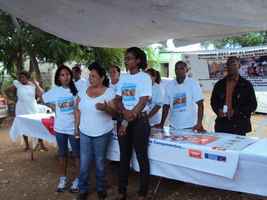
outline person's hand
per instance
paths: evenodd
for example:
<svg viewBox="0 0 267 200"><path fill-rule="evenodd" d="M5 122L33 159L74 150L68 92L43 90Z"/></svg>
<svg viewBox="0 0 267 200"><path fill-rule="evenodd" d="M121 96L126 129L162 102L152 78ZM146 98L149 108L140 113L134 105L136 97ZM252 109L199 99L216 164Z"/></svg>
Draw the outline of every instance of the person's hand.
<svg viewBox="0 0 267 200"><path fill-rule="evenodd" d="M79 129L76 129L75 132L74 136L76 140L77 139L80 139L80 133Z"/></svg>
<svg viewBox="0 0 267 200"><path fill-rule="evenodd" d="M155 125L154 124L153 128L163 129L163 125L160 123Z"/></svg>
<svg viewBox="0 0 267 200"><path fill-rule="evenodd" d="M233 109L229 109L227 113L227 117L229 121L233 116L234 114L234 110Z"/></svg>
<svg viewBox="0 0 267 200"><path fill-rule="evenodd" d="M34 79L31 81L35 86L39 86L40 85L38 81Z"/></svg>
<svg viewBox="0 0 267 200"><path fill-rule="evenodd" d="M105 102L103 103L97 103L96 105L96 109L101 111L105 111L107 107L107 103Z"/></svg>
<svg viewBox="0 0 267 200"><path fill-rule="evenodd" d="M122 136L126 135L126 131L127 127L123 125L122 124L119 128L118 132L118 136Z"/></svg>
<svg viewBox="0 0 267 200"><path fill-rule="evenodd" d="M116 110L116 106L114 102L115 101L108 101L107 103L107 107L113 110Z"/></svg>
<svg viewBox="0 0 267 200"><path fill-rule="evenodd" d="M197 124L191 129L195 132L201 133L202 131L202 133L205 132L206 132L206 131L203 126L202 123L199 123Z"/></svg>
<svg viewBox="0 0 267 200"><path fill-rule="evenodd" d="M222 118L225 117L226 117L226 113L225 113L221 110L219 110L218 117Z"/></svg>
<svg viewBox="0 0 267 200"><path fill-rule="evenodd" d="M123 117L128 121L133 121L137 116L137 115L134 111L130 110L124 110L123 113Z"/></svg>

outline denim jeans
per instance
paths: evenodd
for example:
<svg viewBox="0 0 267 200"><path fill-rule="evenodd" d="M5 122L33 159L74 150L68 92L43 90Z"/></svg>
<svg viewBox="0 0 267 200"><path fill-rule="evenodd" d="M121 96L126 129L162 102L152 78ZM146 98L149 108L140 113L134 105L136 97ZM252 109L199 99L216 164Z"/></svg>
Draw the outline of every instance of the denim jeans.
<svg viewBox="0 0 267 200"><path fill-rule="evenodd" d="M92 161L96 160L95 161L96 167L96 188L97 192L106 191L106 180L105 167L106 155L109 142L111 138L112 131L109 132L103 135L96 137L91 137L81 133L80 138L80 166L79 187L80 193L84 193L88 192L90 184L89 183L89 175L92 170Z"/></svg>
<svg viewBox="0 0 267 200"><path fill-rule="evenodd" d="M67 156L69 151L68 146L68 142L69 140L72 149L73 155L78 158L79 158L80 150L80 144L78 139L76 139L74 135L70 135L61 133L56 133L56 139L58 147L58 153L60 158L68 157Z"/></svg>

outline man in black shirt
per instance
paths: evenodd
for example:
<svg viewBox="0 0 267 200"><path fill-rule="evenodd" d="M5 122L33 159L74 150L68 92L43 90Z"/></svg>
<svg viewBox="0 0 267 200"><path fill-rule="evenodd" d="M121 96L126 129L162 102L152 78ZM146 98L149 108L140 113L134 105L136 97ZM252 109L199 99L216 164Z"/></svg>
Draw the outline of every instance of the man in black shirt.
<svg viewBox="0 0 267 200"><path fill-rule="evenodd" d="M239 71L240 65L239 58L235 57L229 57L226 64L227 69L227 73L226 77L218 81L215 85L212 93L211 100L211 106L213 110L217 115L215 123L215 132L223 132L241 135L245 135L246 133L251 131L251 123L250 121L251 113L255 111L257 107L257 103L254 90L252 84L247 80L239 75Z"/></svg>

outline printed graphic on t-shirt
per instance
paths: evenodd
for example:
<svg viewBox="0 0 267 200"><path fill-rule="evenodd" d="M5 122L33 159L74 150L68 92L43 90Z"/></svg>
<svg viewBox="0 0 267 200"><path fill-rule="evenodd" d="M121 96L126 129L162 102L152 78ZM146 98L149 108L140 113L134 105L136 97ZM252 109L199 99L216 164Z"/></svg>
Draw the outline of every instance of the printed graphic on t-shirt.
<svg viewBox="0 0 267 200"><path fill-rule="evenodd" d="M59 108L61 112L66 112L64 113L73 112L74 110L74 98L72 97L67 97L63 98L60 98L57 102L58 108Z"/></svg>
<svg viewBox="0 0 267 200"><path fill-rule="evenodd" d="M186 107L186 93L182 92L184 93L178 93L174 96L173 101L173 109L180 111L184 111Z"/></svg>
<svg viewBox="0 0 267 200"><path fill-rule="evenodd" d="M135 100L136 102L136 96L135 98L136 92L136 84L132 84L128 83L130 84L124 84L121 89L122 90L122 94L123 102L127 105L131 105Z"/></svg>

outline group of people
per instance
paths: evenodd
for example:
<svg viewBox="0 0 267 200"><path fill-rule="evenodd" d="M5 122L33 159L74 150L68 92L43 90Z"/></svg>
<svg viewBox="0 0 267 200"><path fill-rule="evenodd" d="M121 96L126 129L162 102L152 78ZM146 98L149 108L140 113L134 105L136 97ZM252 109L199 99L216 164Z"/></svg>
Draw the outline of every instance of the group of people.
<svg viewBox="0 0 267 200"><path fill-rule="evenodd" d="M140 181L138 193L138 200L146 199L148 193L150 170L148 155L149 136L151 127L163 128L169 114L169 125L175 129L191 129L198 132L205 131L202 123L204 110L204 97L200 86L198 82L187 76L188 68L187 64L182 61L177 62L175 66L176 78L167 84L164 90L162 90L159 72L151 68L147 69L147 60L145 52L141 49L136 47L131 47L126 50L124 61L128 73L120 76L120 67L113 65L109 68L109 76L105 69L95 62L89 66L90 73L88 80L81 78L81 70L79 66L75 66L72 70L63 64L58 68L55 75L55 86L46 92L41 89L37 82L29 82L25 84L33 86L43 102L55 106L55 121L54 128L58 145L60 174L57 192L65 191L69 181L67 177L68 149L69 140L76 165L76 175L70 187L70 191L78 193L77 200L86 200L91 182L89 177L94 161L96 172L96 189L99 199L106 199L107 193L105 162L108 145L116 122L117 126L116 130L120 149L120 158L118 178L118 199L122 200L127 198L127 190L132 150L135 150L140 169ZM240 66L239 59L235 57L229 57L227 64L227 76L215 84L211 99L211 107L217 115L215 126L215 131L244 135L251 130L250 119L251 113L255 111L257 104L253 88L250 82L239 76L238 70ZM20 75L19 77L20 84L25 85ZM13 85L18 89L17 82Z"/></svg>

